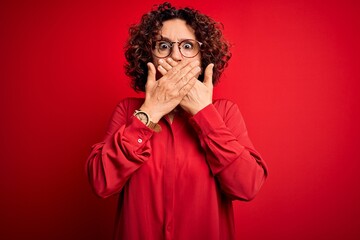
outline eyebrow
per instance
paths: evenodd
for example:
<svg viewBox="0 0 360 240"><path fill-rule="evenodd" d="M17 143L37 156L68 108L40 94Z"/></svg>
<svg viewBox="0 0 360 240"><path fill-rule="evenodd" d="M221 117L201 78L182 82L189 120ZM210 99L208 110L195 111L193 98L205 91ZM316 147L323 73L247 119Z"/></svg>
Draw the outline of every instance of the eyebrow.
<svg viewBox="0 0 360 240"><path fill-rule="evenodd" d="M164 40L170 42L174 42L168 38L161 35L160 34L160 39L158 40ZM195 40L197 39L187 38L181 38L183 39L179 39L179 42L186 40Z"/></svg>

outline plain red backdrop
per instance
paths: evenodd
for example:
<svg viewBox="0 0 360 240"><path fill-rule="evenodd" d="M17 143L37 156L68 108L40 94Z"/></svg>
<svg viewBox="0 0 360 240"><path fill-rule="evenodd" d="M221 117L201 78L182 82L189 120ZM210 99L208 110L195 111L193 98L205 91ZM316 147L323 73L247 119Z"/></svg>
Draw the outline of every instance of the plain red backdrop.
<svg viewBox="0 0 360 240"><path fill-rule="evenodd" d="M233 45L233 57L220 83L215 90L215 97L225 97L237 102L245 118L251 138L269 166L270 176L257 198L249 203L235 202L235 214L238 239L256 240L261 239L360 239L360 173L359 135L360 27L358 1L339 0L319 1L304 0L206 1L173 1L175 5L196 7L225 25L224 34ZM95 197L88 186L84 165L92 144L101 140L113 108L121 98L137 95L129 88L129 81L123 71L123 48L129 26L134 23L157 2L151 1L8 1L0 2L0 56L1 162L0 239L111 239L116 203L116 197L104 200Z"/></svg>

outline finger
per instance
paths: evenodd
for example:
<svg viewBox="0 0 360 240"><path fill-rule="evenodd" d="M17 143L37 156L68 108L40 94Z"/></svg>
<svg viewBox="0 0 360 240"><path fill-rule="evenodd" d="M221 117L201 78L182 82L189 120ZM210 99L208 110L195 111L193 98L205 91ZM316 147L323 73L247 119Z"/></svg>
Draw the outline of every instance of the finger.
<svg viewBox="0 0 360 240"><path fill-rule="evenodd" d="M187 81L193 77L195 76L193 74L194 72L199 73L201 70L201 68L199 66L199 61L196 60L196 61L189 62L188 64L179 71L176 77L178 78L177 83L183 81L187 82ZM175 66L174 68L176 68ZM200 68L200 71L199 70Z"/></svg>
<svg viewBox="0 0 360 240"><path fill-rule="evenodd" d="M210 64L206 67L204 75L204 79L203 83L208 87L212 87L213 83L212 80L213 82L213 72L214 64L212 63Z"/></svg>
<svg viewBox="0 0 360 240"><path fill-rule="evenodd" d="M185 75L187 73L194 67L192 66L196 66L195 62L197 62L198 65L199 63L199 61L192 62L182 61L176 65L176 66L169 70L167 75L169 79L175 77L173 78L179 79ZM193 64L190 66L188 65Z"/></svg>
<svg viewBox="0 0 360 240"><path fill-rule="evenodd" d="M170 71L168 70L172 69L172 67L168 62L163 59L160 59L158 63L159 63L159 66L163 67L166 71Z"/></svg>
<svg viewBox="0 0 360 240"><path fill-rule="evenodd" d="M198 80L195 78L191 78L179 91L179 95L182 97L186 96L189 92L194 86Z"/></svg>
<svg viewBox="0 0 360 240"><path fill-rule="evenodd" d="M163 59L160 59L158 63L159 63L158 70L162 75L165 75L170 69L178 64L178 63L171 58L167 58L165 62Z"/></svg>
<svg viewBox="0 0 360 240"><path fill-rule="evenodd" d="M160 64L157 68L160 73L164 76L168 71L163 67L162 67Z"/></svg>
<svg viewBox="0 0 360 240"><path fill-rule="evenodd" d="M194 66L196 67L191 68L191 70L185 75L178 80L175 85L176 86L186 85L187 83L193 79L198 80L194 77L201 71L201 68L198 66Z"/></svg>
<svg viewBox="0 0 360 240"><path fill-rule="evenodd" d="M146 84L150 86L154 85L156 82L156 70L154 64L150 62L147 63L148 71L147 82Z"/></svg>
<svg viewBox="0 0 360 240"><path fill-rule="evenodd" d="M178 63L179 62L175 61L170 57L166 59L167 63L172 67L175 67Z"/></svg>

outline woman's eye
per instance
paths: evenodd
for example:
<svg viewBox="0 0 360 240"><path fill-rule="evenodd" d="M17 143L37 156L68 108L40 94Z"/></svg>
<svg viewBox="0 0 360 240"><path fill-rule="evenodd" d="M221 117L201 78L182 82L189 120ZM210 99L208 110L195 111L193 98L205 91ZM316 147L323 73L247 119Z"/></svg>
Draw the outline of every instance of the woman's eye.
<svg viewBox="0 0 360 240"><path fill-rule="evenodd" d="M165 50L170 48L170 45L167 43L159 43L159 49L161 49Z"/></svg>
<svg viewBox="0 0 360 240"><path fill-rule="evenodd" d="M191 43L184 43L183 46L184 49L192 49L193 48L193 44Z"/></svg>

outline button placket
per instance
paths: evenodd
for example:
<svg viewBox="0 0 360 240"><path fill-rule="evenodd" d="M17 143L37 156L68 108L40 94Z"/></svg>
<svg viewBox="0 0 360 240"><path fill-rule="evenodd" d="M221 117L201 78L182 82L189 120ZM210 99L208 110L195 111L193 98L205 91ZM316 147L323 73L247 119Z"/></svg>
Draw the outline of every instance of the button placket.
<svg viewBox="0 0 360 240"><path fill-rule="evenodd" d="M170 240L174 238L174 202L175 180L175 163L174 159L175 153L175 141L174 130L175 124L174 123L170 126L170 130L168 138L168 146L165 161L164 170L164 191L165 197L164 195L165 213L165 240Z"/></svg>

